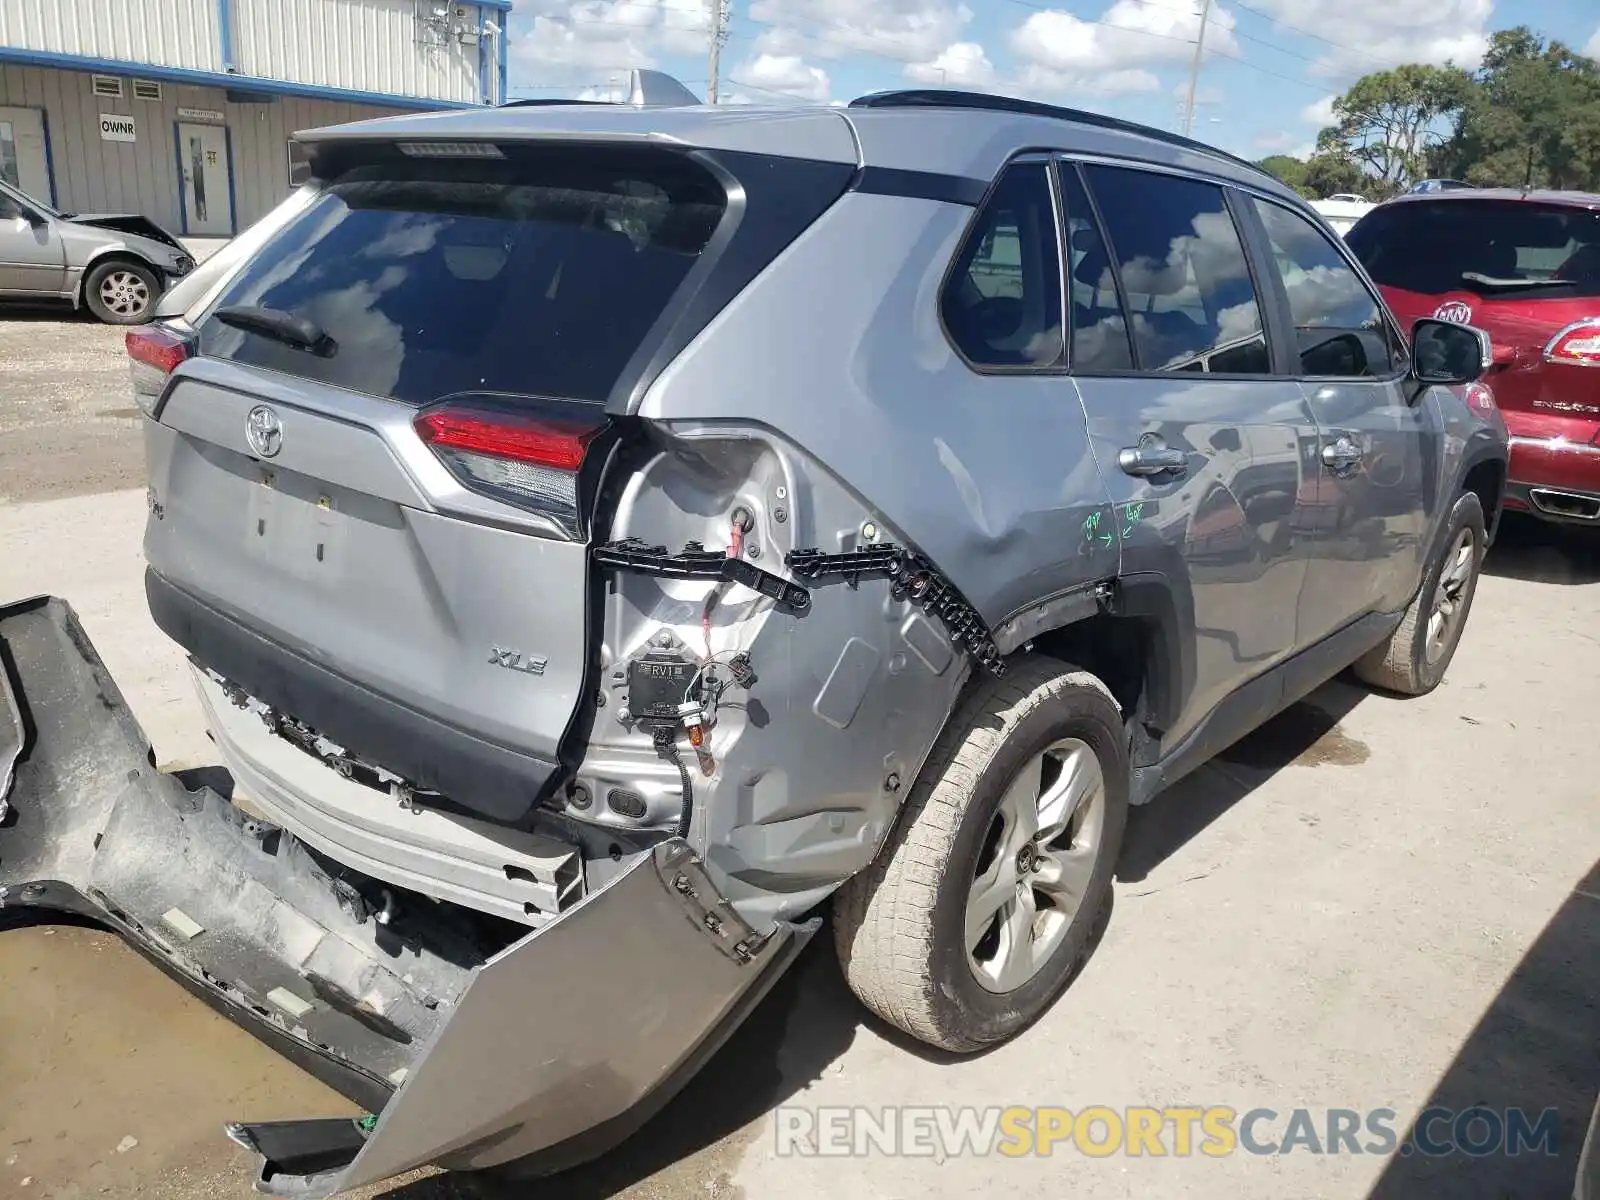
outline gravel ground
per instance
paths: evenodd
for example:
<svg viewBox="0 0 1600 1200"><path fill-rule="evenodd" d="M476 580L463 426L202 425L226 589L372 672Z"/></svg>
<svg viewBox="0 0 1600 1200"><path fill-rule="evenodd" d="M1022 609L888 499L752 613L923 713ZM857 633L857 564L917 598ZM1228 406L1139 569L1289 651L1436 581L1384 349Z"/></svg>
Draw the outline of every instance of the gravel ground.
<svg viewBox="0 0 1600 1200"><path fill-rule="evenodd" d="M0 386L0 502L60 498L143 486L143 452L122 343L126 331L54 311L20 315L8 311L0 321L0 363L4 363L4 379Z"/></svg>
<svg viewBox="0 0 1600 1200"><path fill-rule="evenodd" d="M1009 1195L1221 1200L1561 1197L1569 1193L1579 1131L1600 1083L1600 827L1588 715L1600 707L1600 564L1591 546L1518 525L1493 555L1446 686L1421 701L1388 700L1335 681L1134 816L1107 937L1078 982L1035 1029L1008 1047L959 1063L922 1051L861 1015L820 938L724 1052L634 1141L592 1167L534 1187L510 1189L425 1173L363 1193L370 1200L507 1200L625 1196L638 1200ZM349 1112L348 1105L188 997L115 940L90 930L29 928L0 935L0 1198L218 1200L249 1196L250 1160L219 1136L222 1121ZM138 544L145 506L116 333L90 324L0 321L0 495L0 601L47 590L70 598L166 765L208 762L209 746L177 652L152 626L143 605ZM1192 1105L1395 1108L1403 1128L1426 1104L1476 1104L1557 1107L1564 1125L1556 1157L1429 1160L1376 1156L1087 1159L1073 1150L1035 1158L792 1158L776 1153L774 1107L857 1104Z"/></svg>

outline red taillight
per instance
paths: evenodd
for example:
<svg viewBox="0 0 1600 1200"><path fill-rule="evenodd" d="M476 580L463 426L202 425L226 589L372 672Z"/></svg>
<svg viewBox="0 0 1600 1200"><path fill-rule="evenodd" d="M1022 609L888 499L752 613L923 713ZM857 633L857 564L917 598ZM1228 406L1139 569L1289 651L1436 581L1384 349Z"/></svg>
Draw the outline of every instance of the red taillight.
<svg viewBox="0 0 1600 1200"><path fill-rule="evenodd" d="M568 471L576 471L581 466L588 443L598 430L595 426L470 410L451 409L428 413L416 419L415 426L423 440L438 449L449 449L507 459Z"/></svg>
<svg viewBox="0 0 1600 1200"><path fill-rule="evenodd" d="M136 403L148 414L153 414L154 408L167 383L168 376L193 353L191 340L161 326L149 326L129 331L125 336L125 345L130 361L130 377Z"/></svg>
<svg viewBox="0 0 1600 1200"><path fill-rule="evenodd" d="M1547 361L1581 366L1600 367L1600 318L1590 318L1575 322L1559 331L1546 347L1544 356Z"/></svg>
<svg viewBox="0 0 1600 1200"><path fill-rule="evenodd" d="M189 341L164 329L152 327L127 332L125 339L125 345L130 358L137 362L156 368L163 374L169 374L190 355Z"/></svg>
<svg viewBox="0 0 1600 1200"><path fill-rule="evenodd" d="M413 423L418 435L465 486L539 513L551 520L566 535L577 539L582 532L578 508L578 473L589 445L600 431L600 421L572 421L465 406L453 406L422 413Z"/></svg>

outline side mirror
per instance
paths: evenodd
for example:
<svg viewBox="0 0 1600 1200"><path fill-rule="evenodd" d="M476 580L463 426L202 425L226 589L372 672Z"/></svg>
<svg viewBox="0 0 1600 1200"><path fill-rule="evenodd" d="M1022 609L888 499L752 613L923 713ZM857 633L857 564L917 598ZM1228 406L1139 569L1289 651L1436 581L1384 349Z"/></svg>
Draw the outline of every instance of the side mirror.
<svg viewBox="0 0 1600 1200"><path fill-rule="evenodd" d="M1415 323L1412 330L1412 378L1421 383L1431 385L1470 384L1483 376L1495 362L1494 348L1488 335L1475 327L1425 317Z"/></svg>

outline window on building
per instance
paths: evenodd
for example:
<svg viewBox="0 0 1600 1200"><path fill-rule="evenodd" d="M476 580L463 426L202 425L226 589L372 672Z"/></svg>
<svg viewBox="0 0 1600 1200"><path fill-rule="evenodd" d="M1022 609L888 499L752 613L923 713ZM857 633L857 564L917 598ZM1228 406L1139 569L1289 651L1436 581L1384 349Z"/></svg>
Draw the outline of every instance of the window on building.
<svg viewBox="0 0 1600 1200"><path fill-rule="evenodd" d="M1287 292L1303 374L1322 377L1379 377L1391 374L1393 357L1389 326L1379 302L1326 236L1311 221L1274 203L1253 199L1272 247L1274 262Z"/></svg>
<svg viewBox="0 0 1600 1200"><path fill-rule="evenodd" d="M1132 169L1092 166L1085 169L1105 226L1126 297L1141 371L1269 374L1270 363L1261 314L1242 244L1220 187L1203 181Z"/></svg>
<svg viewBox="0 0 1600 1200"><path fill-rule="evenodd" d="M950 339L969 362L979 367L1016 368L1047 366L1059 362L1063 349L1060 271L1057 234L1047 163L1023 163L1008 168L963 243L941 300L941 311Z"/></svg>
<svg viewBox="0 0 1600 1200"><path fill-rule="evenodd" d="M91 84L93 94L100 97L113 98L120 98L124 95L121 77L101 75L92 75Z"/></svg>
<svg viewBox="0 0 1600 1200"><path fill-rule="evenodd" d="M162 89L159 81L134 79L132 83L132 91L134 98L142 100L157 101L162 100Z"/></svg>
<svg viewBox="0 0 1600 1200"><path fill-rule="evenodd" d="M1130 371L1134 365L1126 318L1112 273L1110 256L1076 167L1068 162L1059 169L1067 235L1071 309L1071 367L1076 372L1085 373Z"/></svg>

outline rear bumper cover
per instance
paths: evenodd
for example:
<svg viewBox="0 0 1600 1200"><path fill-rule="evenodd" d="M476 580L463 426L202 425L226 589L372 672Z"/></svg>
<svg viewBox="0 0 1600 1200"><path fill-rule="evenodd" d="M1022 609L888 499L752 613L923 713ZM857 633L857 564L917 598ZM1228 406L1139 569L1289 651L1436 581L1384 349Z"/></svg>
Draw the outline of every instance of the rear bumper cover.
<svg viewBox="0 0 1600 1200"><path fill-rule="evenodd" d="M264 1154L258 1190L318 1198L387 1178L424 1163L471 1170L531 1158L530 1169L558 1170L593 1156L631 1133L695 1071L789 964L814 928L783 925L757 938L713 889L688 845L674 838L636 856L568 912L480 961L415 946L343 904L323 864L287 832L246 815L210 789L193 790L152 768L147 743L71 611L59 600L43 598L0 608L0 777L15 763L0 833L0 907L83 915L114 931L214 1007L376 1113L376 1119L230 1125L229 1135Z"/></svg>
<svg viewBox="0 0 1600 1200"><path fill-rule="evenodd" d="M1510 439L1510 455L1506 499L1508 507L1533 513L1550 520L1591 523L1600 518L1600 446L1559 437L1547 438L1513 435Z"/></svg>
<svg viewBox="0 0 1600 1200"><path fill-rule="evenodd" d="M146 593L152 616L159 628L201 663L223 675L255 697L348 747L358 757L381 764L416 786L430 788L450 797L453 802L508 825L524 819L561 768L556 761L491 742L381 695L264 636L180 588L152 569L146 571Z"/></svg>

